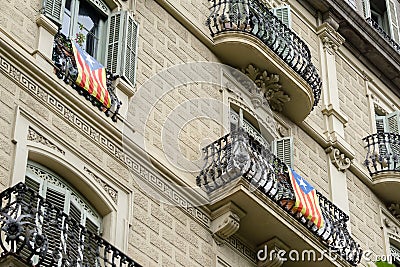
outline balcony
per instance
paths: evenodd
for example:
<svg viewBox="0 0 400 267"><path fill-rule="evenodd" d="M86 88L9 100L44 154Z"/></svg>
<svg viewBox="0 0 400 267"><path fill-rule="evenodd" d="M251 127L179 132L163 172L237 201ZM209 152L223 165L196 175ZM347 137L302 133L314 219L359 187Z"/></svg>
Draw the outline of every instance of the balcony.
<svg viewBox="0 0 400 267"><path fill-rule="evenodd" d="M226 135L203 149L206 164L197 178L198 186L203 187L211 199L210 209L218 208L229 202L233 202L247 214L240 221L240 227L237 233L248 242L258 246L278 233L280 238L287 244L291 244L290 249L301 251L305 249L314 249L320 245L326 250L333 251L343 260L355 266L360 262L362 252L360 247L350 235L347 226L348 216L321 194L317 192L325 224L323 228L319 229L301 214L292 210L295 203L295 195L287 173L287 166L269 151L242 130ZM327 261L323 263L307 263L307 266L334 266L332 262ZM292 262L284 266L304 266Z"/></svg>
<svg viewBox="0 0 400 267"><path fill-rule="evenodd" d="M395 49L399 54L400 52L400 45L396 43L396 41L392 39L390 35L376 22L370 18L367 18L366 20L369 25L385 40L391 45L393 49Z"/></svg>
<svg viewBox="0 0 400 267"><path fill-rule="evenodd" d="M119 110L122 103L118 98L115 92L115 88L113 85L113 81L119 77L106 70L106 82L107 90L109 94L111 101L111 107L109 108L106 107L98 100L86 90L78 86L75 82L77 78L78 72L77 66L72 49L72 45L71 40L64 35L59 32L55 35L54 39L53 52L52 59L55 66L55 73L59 79L63 79L65 83L69 85L74 89L87 100L91 102L93 106L98 107L99 111L104 112L107 117L111 117L112 121L116 122L117 120Z"/></svg>
<svg viewBox="0 0 400 267"><path fill-rule="evenodd" d="M54 203L50 203L24 184L21 183L0 193L1 202L0 211L1 236L0 241L1 252L0 261L0 265L12 261L14 265L9 266L43 266L47 267L56 266L101 266L142 267L140 265L102 238L81 225L76 221L55 207Z"/></svg>
<svg viewBox="0 0 400 267"><path fill-rule="evenodd" d="M385 132L383 133L379 133L368 136L363 139L366 143L367 155L364 164L367 168L371 177L377 194L384 200L391 203L397 203L400 201L400 197L398 193L400 189L400 134Z"/></svg>
<svg viewBox="0 0 400 267"><path fill-rule="evenodd" d="M282 87L289 96L291 100L284 105L283 112L295 121L302 121L318 103L321 95L321 80L317 71L311 60L311 54L307 45L290 29L284 24L259 0L209 0L211 4L211 13L207 21L207 25L214 40L214 51L225 63L242 69L251 64L272 73L278 74Z"/></svg>

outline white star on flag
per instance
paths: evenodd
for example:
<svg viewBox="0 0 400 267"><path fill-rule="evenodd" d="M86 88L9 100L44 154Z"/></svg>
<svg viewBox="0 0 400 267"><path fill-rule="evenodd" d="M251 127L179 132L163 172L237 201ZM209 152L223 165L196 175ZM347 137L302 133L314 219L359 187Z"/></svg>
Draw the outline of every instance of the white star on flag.
<svg viewBox="0 0 400 267"><path fill-rule="evenodd" d="M86 60L90 65L92 68L94 63L95 63L91 56L88 54L87 53Z"/></svg>
<svg viewBox="0 0 400 267"><path fill-rule="evenodd" d="M302 177L298 180L300 181L300 186L302 186L305 190L307 187L307 185L304 181Z"/></svg>

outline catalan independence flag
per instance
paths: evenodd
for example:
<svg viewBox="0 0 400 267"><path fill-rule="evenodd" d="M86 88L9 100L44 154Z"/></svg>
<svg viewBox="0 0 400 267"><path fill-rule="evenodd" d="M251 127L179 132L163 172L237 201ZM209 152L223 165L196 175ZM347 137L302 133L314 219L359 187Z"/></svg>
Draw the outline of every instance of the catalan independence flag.
<svg viewBox="0 0 400 267"><path fill-rule="evenodd" d="M76 84L81 87L88 91L90 95L94 97L103 104L105 108L110 108L111 104L110 97L107 89L106 82L106 75L105 68L100 63L87 53L78 45L74 42L72 42L73 51L78 70L78 76L76 80Z"/></svg>
<svg viewBox="0 0 400 267"><path fill-rule="evenodd" d="M296 199L295 204L293 210L301 213L305 217L311 221L320 229L324 226L324 221L316 192L316 190L306 181L299 175L295 171L288 167L290 179L294 190Z"/></svg>

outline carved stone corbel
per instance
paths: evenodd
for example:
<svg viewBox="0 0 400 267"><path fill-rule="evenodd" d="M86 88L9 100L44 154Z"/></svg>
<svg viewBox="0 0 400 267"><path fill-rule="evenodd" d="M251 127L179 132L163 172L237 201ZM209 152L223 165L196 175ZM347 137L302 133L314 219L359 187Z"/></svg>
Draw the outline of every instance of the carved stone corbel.
<svg viewBox="0 0 400 267"><path fill-rule="evenodd" d="M351 162L350 158L349 158L337 148L333 147L329 147L326 151L328 153L329 153L331 160L334 165L338 170L343 172L351 166Z"/></svg>
<svg viewBox="0 0 400 267"><path fill-rule="evenodd" d="M275 111L281 112L285 103L290 101L289 95L282 89L282 85L279 83L280 79L278 74L269 73L265 70L263 71L256 67L250 64L245 68L241 70L245 74L256 84L256 88L249 87L251 95L250 97L255 109L262 105L269 104L270 108Z"/></svg>
<svg viewBox="0 0 400 267"><path fill-rule="evenodd" d="M280 257L280 255L279 251L285 251L285 252L289 251L289 247L276 237L274 237L274 238L266 242L259 246L259 249L257 253L257 267L278 267L282 266L285 261Z"/></svg>
<svg viewBox="0 0 400 267"><path fill-rule="evenodd" d="M245 216L245 212L243 211L232 202L230 202L225 205L212 212L211 216L212 220L211 225L211 229L213 236L215 240L218 245L222 245L226 239L233 235L233 234L237 232L240 226L240 219Z"/></svg>
<svg viewBox="0 0 400 267"><path fill-rule="evenodd" d="M339 47L343 44L345 40L335 29L332 25L332 23L326 22L325 22L317 28L317 33L321 40L323 45L324 50L325 50L333 54L333 53L337 51Z"/></svg>

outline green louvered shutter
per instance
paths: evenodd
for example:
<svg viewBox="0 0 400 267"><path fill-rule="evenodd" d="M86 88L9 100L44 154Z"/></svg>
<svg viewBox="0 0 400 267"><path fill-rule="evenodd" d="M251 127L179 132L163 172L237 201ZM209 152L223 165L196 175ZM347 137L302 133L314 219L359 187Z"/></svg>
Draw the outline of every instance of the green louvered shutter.
<svg viewBox="0 0 400 267"><path fill-rule="evenodd" d="M107 52L107 69L114 73L124 77L133 85L135 84L138 41L138 30L139 26L130 13L126 11L121 11L110 15L109 24Z"/></svg>
<svg viewBox="0 0 400 267"><path fill-rule="evenodd" d="M293 164L293 138L291 137L285 137L280 139L274 140L273 145L273 150L275 155L285 163L292 168Z"/></svg>
<svg viewBox="0 0 400 267"><path fill-rule="evenodd" d="M273 14L280 19L282 23L288 27L290 30L291 26L291 11L290 6L286 5L272 9ZM293 51L290 51L290 45L286 43L289 40L286 35L282 33L281 35L277 38L282 39L276 43L276 47L277 51L278 54L282 54L282 58L288 60L293 56ZM288 34L287 31L286 34Z"/></svg>
<svg viewBox="0 0 400 267"><path fill-rule="evenodd" d="M399 42L399 29L398 18L396 10L396 2L393 0L386 0L387 10L390 30L393 41L394 39L398 44Z"/></svg>
<svg viewBox="0 0 400 267"><path fill-rule="evenodd" d="M63 10L65 5L65 0L44 0L43 3L43 13L50 19L61 26L62 23Z"/></svg>
<svg viewBox="0 0 400 267"><path fill-rule="evenodd" d="M290 6L286 5L283 6L275 8L272 9L273 14L281 20L287 27L291 28L291 11Z"/></svg>

